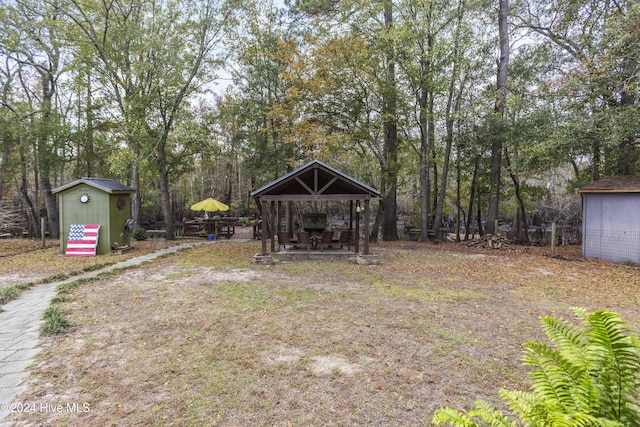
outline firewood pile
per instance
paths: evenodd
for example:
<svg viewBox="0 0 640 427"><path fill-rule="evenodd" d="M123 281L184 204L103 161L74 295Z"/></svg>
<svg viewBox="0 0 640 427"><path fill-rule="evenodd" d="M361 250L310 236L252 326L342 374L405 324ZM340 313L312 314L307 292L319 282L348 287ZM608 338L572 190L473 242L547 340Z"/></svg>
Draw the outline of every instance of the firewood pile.
<svg viewBox="0 0 640 427"><path fill-rule="evenodd" d="M467 245L469 247L480 248L499 249L503 249L508 247L510 242L509 240L499 235L486 235L468 242Z"/></svg>
<svg viewBox="0 0 640 427"><path fill-rule="evenodd" d="M27 235L27 230L23 227L24 223L24 215L19 209L13 209L9 203L0 203L0 238L11 237L21 237Z"/></svg>

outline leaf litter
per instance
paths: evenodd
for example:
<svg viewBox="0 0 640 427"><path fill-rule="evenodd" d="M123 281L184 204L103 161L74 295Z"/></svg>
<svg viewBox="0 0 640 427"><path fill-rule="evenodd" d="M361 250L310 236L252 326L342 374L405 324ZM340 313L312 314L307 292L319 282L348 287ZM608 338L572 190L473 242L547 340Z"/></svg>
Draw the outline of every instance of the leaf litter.
<svg viewBox="0 0 640 427"><path fill-rule="evenodd" d="M300 262L293 265L253 266L250 259L259 251L259 242L216 242L167 257L103 280L80 285L62 305L74 327L61 337L42 339L43 352L39 356L19 401L89 403L90 412L69 414L23 413L10 417L16 425L140 425L293 426L428 425L432 412L442 405L469 408L477 398L500 405L497 388L527 389L527 370L521 365L522 343L528 340L545 340L537 319L545 314L567 318L573 305L592 310L605 307L620 313L634 331L640 327L639 296L640 276L637 269L579 257L579 248L556 248L562 257L549 257L547 248L488 250L453 244L383 243L371 245L381 264L373 266L339 263Z"/></svg>

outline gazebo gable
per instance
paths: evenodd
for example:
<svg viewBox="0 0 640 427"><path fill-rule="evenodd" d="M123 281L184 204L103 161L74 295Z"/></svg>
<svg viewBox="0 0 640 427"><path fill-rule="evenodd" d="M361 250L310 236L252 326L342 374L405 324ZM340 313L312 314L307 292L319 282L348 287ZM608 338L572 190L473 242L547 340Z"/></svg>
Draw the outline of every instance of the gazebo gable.
<svg viewBox="0 0 640 427"><path fill-rule="evenodd" d="M257 199L270 200L365 200L379 196L379 191L317 160L315 160L298 168L253 192L252 196Z"/></svg>

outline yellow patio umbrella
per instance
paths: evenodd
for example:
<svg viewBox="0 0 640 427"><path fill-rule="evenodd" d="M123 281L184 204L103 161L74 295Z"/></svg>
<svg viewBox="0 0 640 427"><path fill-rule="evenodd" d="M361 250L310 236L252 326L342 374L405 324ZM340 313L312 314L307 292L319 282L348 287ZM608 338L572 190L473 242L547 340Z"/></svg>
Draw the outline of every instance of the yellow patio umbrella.
<svg viewBox="0 0 640 427"><path fill-rule="evenodd" d="M190 210L199 211L213 212L220 211L225 211L229 210L229 206L223 203L212 198L208 198L192 205Z"/></svg>

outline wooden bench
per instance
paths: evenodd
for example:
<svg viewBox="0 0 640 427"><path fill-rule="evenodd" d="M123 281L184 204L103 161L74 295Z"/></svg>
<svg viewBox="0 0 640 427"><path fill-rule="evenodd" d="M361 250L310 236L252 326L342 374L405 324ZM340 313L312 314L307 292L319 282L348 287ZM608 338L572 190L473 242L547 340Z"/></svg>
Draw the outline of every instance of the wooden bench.
<svg viewBox="0 0 640 427"><path fill-rule="evenodd" d="M166 231L164 230L146 230L147 236L148 234L150 238L157 238L155 237L161 238L166 236Z"/></svg>
<svg viewBox="0 0 640 427"><path fill-rule="evenodd" d="M412 228L407 232L409 235L411 240L415 240L416 241L420 239L421 233L421 229ZM435 233L433 229L429 229L428 231L427 229L427 237L430 238L435 238Z"/></svg>

